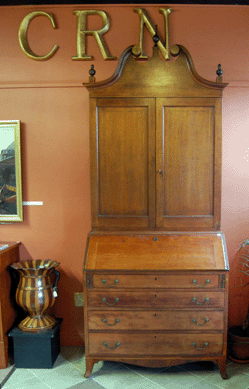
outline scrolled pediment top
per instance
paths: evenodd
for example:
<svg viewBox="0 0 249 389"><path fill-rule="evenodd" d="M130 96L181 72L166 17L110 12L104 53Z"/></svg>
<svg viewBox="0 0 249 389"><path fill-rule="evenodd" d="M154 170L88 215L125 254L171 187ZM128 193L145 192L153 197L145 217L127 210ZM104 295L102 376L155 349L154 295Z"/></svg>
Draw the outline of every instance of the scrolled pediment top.
<svg viewBox="0 0 249 389"><path fill-rule="evenodd" d="M217 89L223 89L229 84L227 83L219 82L214 82L206 79L202 77L198 74L196 70L191 56L189 52L184 46L180 45L176 44L178 45L173 45L170 50L172 56L184 56L188 66L190 72L192 76L196 82L205 86Z"/></svg>
<svg viewBox="0 0 249 389"><path fill-rule="evenodd" d="M190 54L184 46L178 44L172 46L170 50L171 56L177 58L173 61L166 61L160 56L158 47L153 47L153 55L147 60L140 60L136 52L137 46L129 46L122 54L119 60L117 68L115 72L112 76L105 80L97 82L83 83L84 86L90 91L94 91L98 89L108 87L114 84L118 81L118 86L139 85L149 85L153 84L162 86L165 81L165 86L169 87L170 82L176 88L178 84L180 88L183 83L187 87L195 89L194 85L201 87L214 89L222 91L228 84L227 83L211 81L204 78L199 75L195 68Z"/></svg>
<svg viewBox="0 0 249 389"><path fill-rule="evenodd" d="M118 64L117 68L114 74L109 78L105 80L99 82L89 83L83 83L84 86L88 89L93 89L101 87L105 87L110 85L117 81L118 77L119 78L122 73L125 63L130 56L132 56L132 50L133 46L130 46L126 49L125 49L120 58Z"/></svg>

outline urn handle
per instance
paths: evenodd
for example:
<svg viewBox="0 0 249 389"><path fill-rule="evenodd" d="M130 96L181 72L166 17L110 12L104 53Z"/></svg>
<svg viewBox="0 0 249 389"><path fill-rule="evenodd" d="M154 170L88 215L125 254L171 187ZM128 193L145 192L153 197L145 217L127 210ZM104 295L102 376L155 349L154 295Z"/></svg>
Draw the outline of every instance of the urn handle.
<svg viewBox="0 0 249 389"><path fill-rule="evenodd" d="M58 270L54 269L53 268L53 273L55 273L55 283L53 289L53 296L54 298L58 297L58 292L57 294L58 288L59 287L57 287L60 276L60 272Z"/></svg>

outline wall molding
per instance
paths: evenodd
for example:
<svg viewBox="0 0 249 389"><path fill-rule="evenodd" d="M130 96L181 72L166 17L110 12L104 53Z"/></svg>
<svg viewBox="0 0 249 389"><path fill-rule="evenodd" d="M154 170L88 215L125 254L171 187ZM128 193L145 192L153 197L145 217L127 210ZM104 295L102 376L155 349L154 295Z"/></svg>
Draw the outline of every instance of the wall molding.
<svg viewBox="0 0 249 389"><path fill-rule="evenodd" d="M249 88L249 81L243 80L240 81L236 80L224 80L224 82L228 82L229 83L228 87L236 87L245 88Z"/></svg>
<svg viewBox="0 0 249 389"><path fill-rule="evenodd" d="M83 87L83 84L84 80L80 81L82 82L67 82L63 81L55 82L48 82L44 81L40 82L15 82L5 83L7 82L1 83L0 81L0 89L20 89L37 88L41 89L42 88L76 88Z"/></svg>

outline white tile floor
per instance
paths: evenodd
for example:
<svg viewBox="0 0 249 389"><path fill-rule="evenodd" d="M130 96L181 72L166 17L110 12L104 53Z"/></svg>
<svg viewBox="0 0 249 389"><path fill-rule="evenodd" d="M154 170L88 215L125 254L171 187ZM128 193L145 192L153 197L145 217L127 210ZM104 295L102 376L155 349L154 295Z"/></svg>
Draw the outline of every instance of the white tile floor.
<svg viewBox="0 0 249 389"><path fill-rule="evenodd" d="M16 369L3 387L5 389L25 389L29 388L42 389L66 389L70 388L75 389L95 389L99 388L112 389L161 389L165 388L170 389L215 389L219 388L228 389L249 389L249 364L241 365L236 364L228 360L227 372L229 376L229 380L223 380L220 376L217 366L211 362L187 364L175 367L160 369L153 369L111 362L100 362L94 365L93 373L90 379L84 378L85 368L84 350L83 347L62 347L61 352L56 361L53 369Z"/></svg>

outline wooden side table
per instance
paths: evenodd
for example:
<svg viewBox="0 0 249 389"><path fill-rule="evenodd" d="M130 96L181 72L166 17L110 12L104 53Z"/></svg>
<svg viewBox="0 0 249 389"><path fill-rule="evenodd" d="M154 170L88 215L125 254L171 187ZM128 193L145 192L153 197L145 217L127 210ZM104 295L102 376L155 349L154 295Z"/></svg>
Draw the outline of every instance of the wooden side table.
<svg viewBox="0 0 249 389"><path fill-rule="evenodd" d="M0 369L5 369L8 365L8 331L13 324L16 317L16 311L12 305L10 296L11 286L11 279L10 274L8 270L9 265L19 261L19 247L22 242L0 242Z"/></svg>

